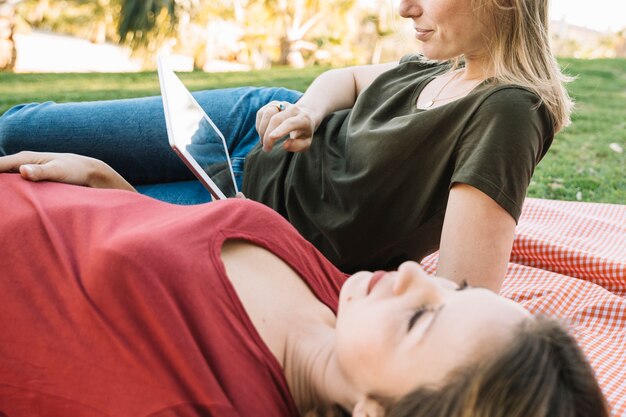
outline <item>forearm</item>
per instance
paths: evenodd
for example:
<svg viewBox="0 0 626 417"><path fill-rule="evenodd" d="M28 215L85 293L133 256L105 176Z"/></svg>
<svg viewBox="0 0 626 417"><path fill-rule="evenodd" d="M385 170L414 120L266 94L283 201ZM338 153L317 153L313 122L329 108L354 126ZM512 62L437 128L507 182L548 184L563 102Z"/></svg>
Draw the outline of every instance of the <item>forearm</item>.
<svg viewBox="0 0 626 417"><path fill-rule="evenodd" d="M0 172L19 172L23 178L32 181L53 181L96 188L109 188L136 191L123 177L107 164L97 159L80 155L68 153L50 153L23 151L16 154L0 157Z"/></svg>
<svg viewBox="0 0 626 417"><path fill-rule="evenodd" d="M389 63L349 67L331 70L320 75L311 85L302 98L298 101L297 105L306 108L308 112L315 116L319 125L325 116L335 111L352 107L360 93L368 87L378 77L384 72L389 70L397 66L398 62L391 62Z"/></svg>
<svg viewBox="0 0 626 417"><path fill-rule="evenodd" d="M329 114L335 111L350 108L354 105L357 97L357 88L352 71L348 68L341 68L328 71L317 77L297 103L297 105L308 110L309 114L315 119L318 125Z"/></svg>

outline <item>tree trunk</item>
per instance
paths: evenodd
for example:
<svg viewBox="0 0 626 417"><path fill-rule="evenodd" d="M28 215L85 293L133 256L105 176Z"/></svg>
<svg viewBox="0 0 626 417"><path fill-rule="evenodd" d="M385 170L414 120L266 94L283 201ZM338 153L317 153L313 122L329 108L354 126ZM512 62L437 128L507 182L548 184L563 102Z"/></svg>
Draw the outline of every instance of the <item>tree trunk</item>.
<svg viewBox="0 0 626 417"><path fill-rule="evenodd" d="M11 7L4 7L0 6L0 71L9 71L13 69L15 65L17 54L13 37L13 31L14 27L13 18L14 14Z"/></svg>
<svg viewBox="0 0 626 417"><path fill-rule="evenodd" d="M287 65L288 63L288 58L290 50L291 44L291 43L287 37L288 36L282 36L280 39L280 56L278 62L279 65Z"/></svg>

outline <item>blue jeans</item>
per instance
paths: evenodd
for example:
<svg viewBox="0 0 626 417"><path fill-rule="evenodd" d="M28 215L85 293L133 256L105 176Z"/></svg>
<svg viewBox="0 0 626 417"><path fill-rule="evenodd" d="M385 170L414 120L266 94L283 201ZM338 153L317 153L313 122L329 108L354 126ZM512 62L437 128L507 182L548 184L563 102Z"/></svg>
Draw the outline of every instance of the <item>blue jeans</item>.
<svg viewBox="0 0 626 417"><path fill-rule="evenodd" d="M193 204L211 201L210 195L169 146L161 97L155 96L146 98L74 103L57 103L51 102L26 104L13 107L0 117L0 155L12 154L24 150L47 152L69 152L93 157L106 162L142 193L164 201L180 204ZM279 88L265 88L244 87L196 92L192 95L224 134L232 160L237 186L241 189L245 159L248 153L258 142L259 138L255 128L256 114L259 108L273 100L295 102L300 98L301 92Z"/></svg>

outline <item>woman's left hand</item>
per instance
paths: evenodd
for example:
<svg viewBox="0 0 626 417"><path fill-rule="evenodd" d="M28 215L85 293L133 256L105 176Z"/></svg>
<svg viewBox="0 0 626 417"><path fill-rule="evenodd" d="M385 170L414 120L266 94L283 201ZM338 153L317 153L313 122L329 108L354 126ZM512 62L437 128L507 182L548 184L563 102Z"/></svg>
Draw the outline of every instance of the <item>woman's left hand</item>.
<svg viewBox="0 0 626 417"><path fill-rule="evenodd" d="M19 172L23 178L32 181L53 181L96 188L110 188L136 191L129 183L107 164L94 158L68 153L50 153L23 151L16 154L0 157L0 172Z"/></svg>

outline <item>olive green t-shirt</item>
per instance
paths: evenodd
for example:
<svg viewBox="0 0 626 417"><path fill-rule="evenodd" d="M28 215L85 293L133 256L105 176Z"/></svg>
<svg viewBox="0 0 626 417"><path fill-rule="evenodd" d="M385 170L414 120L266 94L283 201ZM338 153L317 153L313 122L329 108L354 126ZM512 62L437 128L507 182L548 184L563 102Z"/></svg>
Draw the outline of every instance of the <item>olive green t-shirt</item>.
<svg viewBox="0 0 626 417"><path fill-rule="evenodd" d="M461 99L429 110L416 108L417 97L428 82L449 69L447 65L428 62L419 55L402 58L398 66L382 74L359 95L352 109L335 112L326 118L316 132L309 150L302 153L287 153L279 145L266 154L260 147L253 148L246 161L243 189L245 196L270 206L284 216L307 239L344 272L394 268L407 259L419 260L438 249L450 187L455 183L469 184L492 198L517 221L534 168L550 146L553 136L551 117L535 94L520 87L485 82Z"/></svg>

